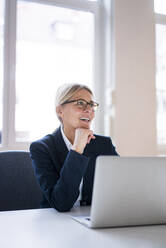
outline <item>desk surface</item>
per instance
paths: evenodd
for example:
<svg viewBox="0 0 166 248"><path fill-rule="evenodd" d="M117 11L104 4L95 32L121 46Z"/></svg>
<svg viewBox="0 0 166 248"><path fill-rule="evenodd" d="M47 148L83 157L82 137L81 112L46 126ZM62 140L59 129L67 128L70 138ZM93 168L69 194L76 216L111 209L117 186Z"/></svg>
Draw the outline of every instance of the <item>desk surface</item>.
<svg viewBox="0 0 166 248"><path fill-rule="evenodd" d="M81 213L85 214L90 210L86 207L79 207L71 212L65 213L59 213L53 209L28 210L14 211L0 212L0 248L53 248L57 247L64 248L96 248L100 247L108 248L106 247L121 248L138 248L142 247L149 248L166 248L166 225L147 226L115 228L99 229L90 229L73 220L70 215L73 214L78 215Z"/></svg>

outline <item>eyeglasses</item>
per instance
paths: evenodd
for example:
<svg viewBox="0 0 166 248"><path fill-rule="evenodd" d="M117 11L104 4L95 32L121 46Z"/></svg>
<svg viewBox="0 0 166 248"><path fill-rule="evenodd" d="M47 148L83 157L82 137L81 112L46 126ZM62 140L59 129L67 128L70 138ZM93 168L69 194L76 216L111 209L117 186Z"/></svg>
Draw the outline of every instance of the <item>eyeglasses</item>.
<svg viewBox="0 0 166 248"><path fill-rule="evenodd" d="M81 109L86 110L88 106L89 105L94 112L99 105L98 103L92 101L88 102L86 100L82 99L78 99L76 100L69 100L68 102L68 100L62 103L61 105L67 104L70 103L76 102L77 107L79 107Z"/></svg>

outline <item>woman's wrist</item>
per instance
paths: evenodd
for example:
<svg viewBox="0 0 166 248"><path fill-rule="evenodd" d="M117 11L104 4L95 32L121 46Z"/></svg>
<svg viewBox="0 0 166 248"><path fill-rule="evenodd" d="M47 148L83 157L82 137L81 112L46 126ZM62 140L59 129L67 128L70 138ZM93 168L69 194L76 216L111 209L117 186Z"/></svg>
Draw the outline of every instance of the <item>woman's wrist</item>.
<svg viewBox="0 0 166 248"><path fill-rule="evenodd" d="M83 153L83 151L80 147L73 145L72 147L72 151L73 150L81 154Z"/></svg>

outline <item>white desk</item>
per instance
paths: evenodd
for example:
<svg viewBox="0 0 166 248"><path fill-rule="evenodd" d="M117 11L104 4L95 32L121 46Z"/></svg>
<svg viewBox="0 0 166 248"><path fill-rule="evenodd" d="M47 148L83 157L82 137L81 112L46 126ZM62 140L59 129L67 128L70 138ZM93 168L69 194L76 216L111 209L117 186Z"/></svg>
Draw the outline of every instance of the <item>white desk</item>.
<svg viewBox="0 0 166 248"><path fill-rule="evenodd" d="M0 248L99 248L103 247L116 248L166 248L166 225L150 226L132 227L101 229L89 229L75 221L70 216L71 213L59 213L52 209L41 209L39 210L30 210L16 211L0 212ZM74 214L84 213L88 212L88 208L83 207L73 210Z"/></svg>

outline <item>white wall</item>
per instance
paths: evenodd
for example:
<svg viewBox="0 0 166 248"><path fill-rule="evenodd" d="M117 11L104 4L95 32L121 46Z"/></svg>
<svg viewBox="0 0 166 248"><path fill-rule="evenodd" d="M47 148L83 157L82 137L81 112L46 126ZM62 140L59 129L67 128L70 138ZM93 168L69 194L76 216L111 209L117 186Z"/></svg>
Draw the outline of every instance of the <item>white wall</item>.
<svg viewBox="0 0 166 248"><path fill-rule="evenodd" d="M122 155L127 155L131 156L140 155L153 155L157 154L156 141L156 109L155 86L155 34L154 17L153 0L114 0L113 31L113 39L115 59L114 63L115 67L115 84L116 88L115 97L115 110L116 108L114 124L114 137L118 151Z"/></svg>

